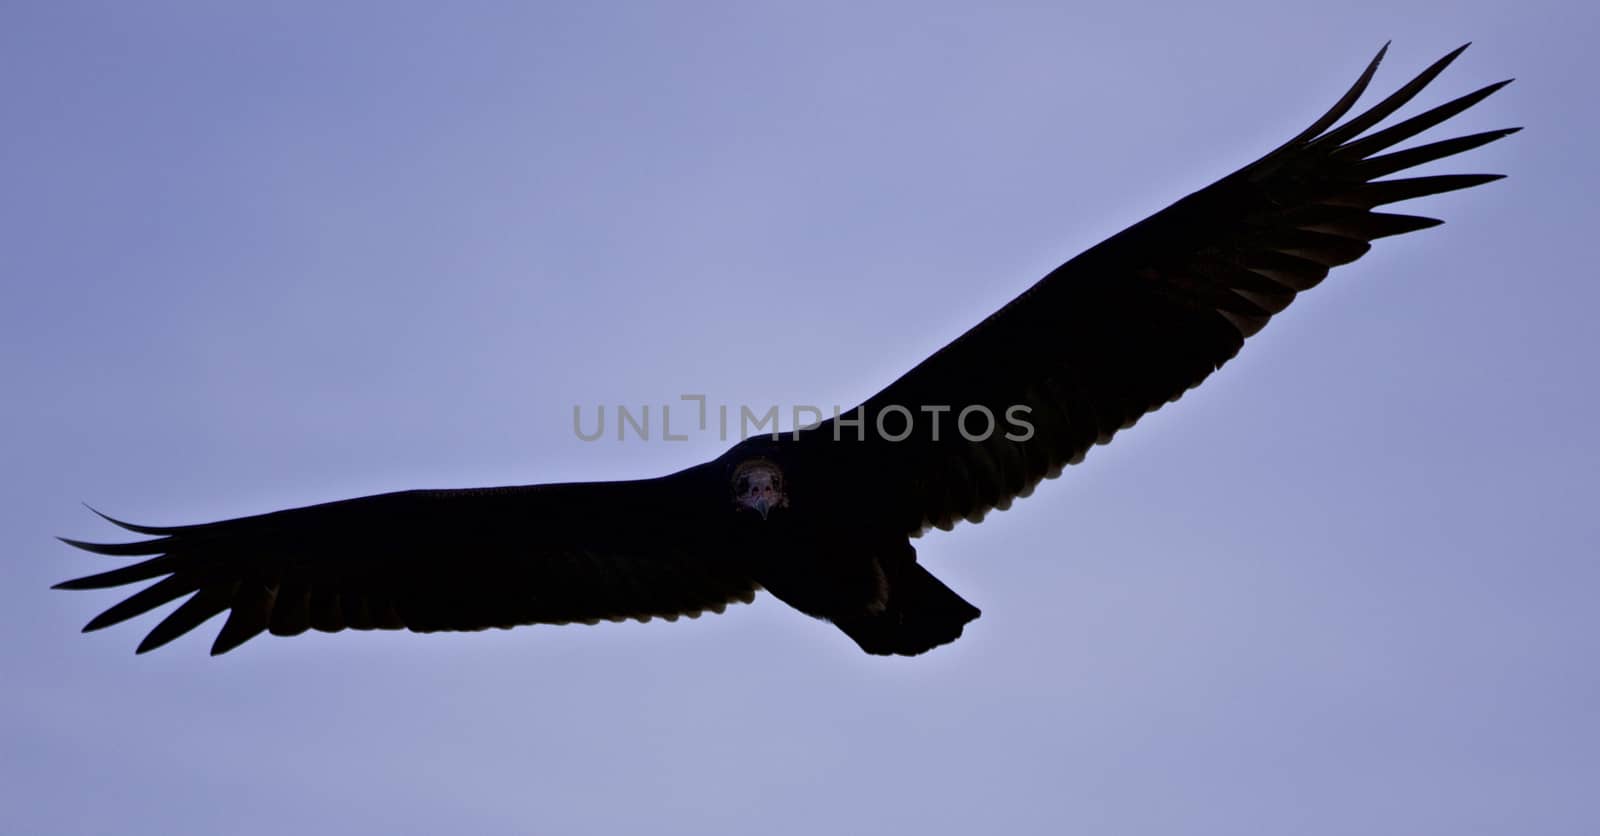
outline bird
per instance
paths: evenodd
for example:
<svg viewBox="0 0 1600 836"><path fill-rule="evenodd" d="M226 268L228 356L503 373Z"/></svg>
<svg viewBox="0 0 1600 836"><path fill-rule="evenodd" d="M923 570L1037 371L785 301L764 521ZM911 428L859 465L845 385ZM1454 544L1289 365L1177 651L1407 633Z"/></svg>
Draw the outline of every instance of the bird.
<svg viewBox="0 0 1600 836"><path fill-rule="evenodd" d="M157 527L103 519L142 538L132 542L61 541L90 553L137 560L55 585L60 590L93 590L150 582L87 622L84 632L100 630L184 598L145 635L136 652L152 651L226 612L210 653L223 654L257 636L380 629L425 632L694 617L752 601L760 589L813 619L833 624L867 654L913 656L956 640L981 611L920 565L912 540L1007 507L1137 421L1201 383L1330 269L1357 260L1380 238L1422 230L1442 221L1378 208L1495 181L1499 174L1392 175L1497 141L1521 128L1471 133L1398 150L1394 147L1461 113L1511 82L1500 81L1380 128L1463 53L1466 44L1443 56L1393 93L1348 119L1390 46L1385 43L1348 91L1314 123L1275 149L1072 258L851 411L790 432L751 435L708 462L649 479L386 493L201 524Z"/></svg>

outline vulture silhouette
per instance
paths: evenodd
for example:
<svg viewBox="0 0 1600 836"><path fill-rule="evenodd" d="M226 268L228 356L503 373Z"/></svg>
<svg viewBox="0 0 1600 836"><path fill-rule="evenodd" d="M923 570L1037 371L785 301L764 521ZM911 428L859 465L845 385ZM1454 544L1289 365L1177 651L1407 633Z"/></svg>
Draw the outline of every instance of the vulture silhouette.
<svg viewBox="0 0 1600 836"><path fill-rule="evenodd" d="M750 600L762 588L806 615L832 622L868 653L914 655L955 640L980 612L918 564L910 539L1006 507L1137 420L1196 386L1332 267L1359 259L1376 239L1435 226L1438 219L1375 210L1389 204L1483 184L1502 174L1388 176L1504 138L1518 128L1487 131L1397 150L1389 149L1469 108L1510 82L1499 82L1373 131L1439 75L1466 47L1454 50L1368 110L1339 124L1368 87L1387 45L1325 116L1273 151L1073 258L861 405L860 409L798 432L747 438L711 461L656 479L389 493L204 524L164 527L108 521L147 538L127 543L63 542L97 554L141 560L56 585L61 589L98 589L154 581L89 621L84 631L99 630L185 597L140 643L138 653L157 648L225 611L228 615L211 648L219 655L264 632L287 636L307 631L398 629L426 632L692 616Z"/></svg>

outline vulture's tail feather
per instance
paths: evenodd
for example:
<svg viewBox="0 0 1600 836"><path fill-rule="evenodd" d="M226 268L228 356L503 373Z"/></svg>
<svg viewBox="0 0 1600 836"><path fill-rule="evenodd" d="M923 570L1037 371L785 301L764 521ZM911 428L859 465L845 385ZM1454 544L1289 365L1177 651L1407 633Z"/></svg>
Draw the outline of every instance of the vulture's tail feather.
<svg viewBox="0 0 1600 836"><path fill-rule="evenodd" d="M960 638L965 624L979 617L980 611L916 563L908 563L896 569L889 577L889 594L886 608L880 612L834 620L835 624L855 641L866 652L877 655L916 655Z"/></svg>

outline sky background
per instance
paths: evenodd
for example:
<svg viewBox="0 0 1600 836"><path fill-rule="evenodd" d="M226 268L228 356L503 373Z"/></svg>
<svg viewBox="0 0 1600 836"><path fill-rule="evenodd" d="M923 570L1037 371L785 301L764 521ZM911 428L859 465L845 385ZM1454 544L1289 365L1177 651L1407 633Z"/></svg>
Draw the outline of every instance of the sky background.
<svg viewBox="0 0 1600 836"><path fill-rule="evenodd" d="M1600 641L1596 413L1596 10L1571 3L878 4L187 3L0 2L0 513L5 573L0 589L0 830L17 833L610 833L1591 834L1600 820ZM85 637L77 629L118 594L50 592L49 585L108 565L50 538L120 539L79 502L137 522L178 525L390 490L651 476L714 457L721 441L582 443L571 432L572 405L660 404L692 391L729 404L856 403L1011 298L1058 262L1272 148L1323 112L1392 37L1374 92L1387 93L1459 42L1478 41L1420 100L1433 104L1511 75L1521 80L1428 138L1523 124L1526 132L1431 170L1507 172L1507 181L1406 206L1450 223L1380 245L1298 302L1211 380L1005 513L918 541L922 561L985 612L958 643L914 659L878 659L770 598L697 621L447 635L350 633L257 640L222 658L206 656L220 619L148 656L131 652L156 615Z"/></svg>

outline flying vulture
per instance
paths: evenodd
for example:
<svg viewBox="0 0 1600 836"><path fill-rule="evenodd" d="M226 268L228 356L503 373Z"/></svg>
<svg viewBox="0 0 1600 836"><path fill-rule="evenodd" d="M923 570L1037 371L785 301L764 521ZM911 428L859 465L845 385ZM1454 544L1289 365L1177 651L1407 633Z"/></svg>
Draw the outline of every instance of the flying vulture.
<svg viewBox="0 0 1600 836"><path fill-rule="evenodd" d="M1375 239L1436 226L1432 218L1376 210L1388 204L1483 184L1501 174L1389 176L1491 142L1518 130L1502 129L1389 150L1472 106L1510 82L1495 83L1382 129L1372 130L1420 92L1466 48L1457 48L1372 108L1338 125L1368 86L1387 45L1331 110L1282 146L1071 259L851 412L798 432L748 437L714 460L665 476L644 480L389 493L204 524L163 527L108 521L148 539L116 544L63 541L88 552L139 561L56 585L61 589L98 589L154 581L89 621L85 631L108 627L181 598L186 599L152 629L136 650L155 649L222 613L228 614L210 652L225 653L263 632L289 637L307 631L398 629L426 632L693 616L751 600L762 587L804 614L833 623L869 654L914 655L955 640L981 612L919 565L910 539L1003 509L1137 420L1196 386L1332 267L1357 260Z"/></svg>

